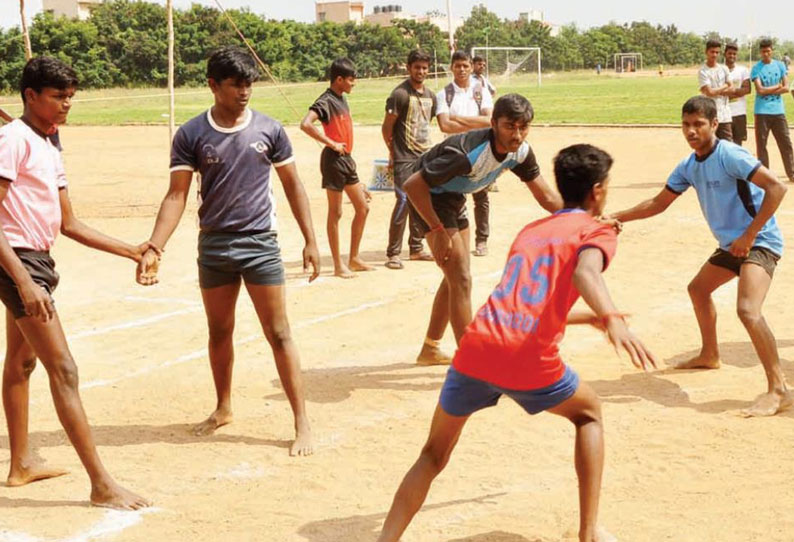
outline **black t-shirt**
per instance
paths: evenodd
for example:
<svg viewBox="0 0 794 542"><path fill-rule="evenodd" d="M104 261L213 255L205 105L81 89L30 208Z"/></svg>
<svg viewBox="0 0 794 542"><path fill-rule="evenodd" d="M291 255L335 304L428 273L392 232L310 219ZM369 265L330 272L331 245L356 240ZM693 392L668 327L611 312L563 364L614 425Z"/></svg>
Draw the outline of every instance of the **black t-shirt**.
<svg viewBox="0 0 794 542"><path fill-rule="evenodd" d="M432 145L430 139L430 122L436 113L436 98L433 92L425 86L421 93L415 90L411 84L409 78L394 89L386 102L386 113L394 114L398 117L393 129L392 152L394 162L406 162L413 161L429 149Z"/></svg>
<svg viewBox="0 0 794 542"><path fill-rule="evenodd" d="M327 137L337 142L345 143L347 154L353 151L353 130L352 119L347 101L344 96L335 93L332 89L328 88L308 109L315 112L323 125L324 132Z"/></svg>

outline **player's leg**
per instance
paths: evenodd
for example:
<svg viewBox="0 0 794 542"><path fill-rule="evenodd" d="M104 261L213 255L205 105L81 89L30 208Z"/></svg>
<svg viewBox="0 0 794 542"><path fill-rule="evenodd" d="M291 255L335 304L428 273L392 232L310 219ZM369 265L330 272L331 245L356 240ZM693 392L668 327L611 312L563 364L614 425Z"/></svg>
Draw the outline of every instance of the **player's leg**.
<svg viewBox="0 0 794 542"><path fill-rule="evenodd" d="M390 219L388 237L388 243L386 252L387 260L385 266L391 269L402 269L403 265L400 256L404 234L409 215L409 204L407 196L402 187L408 173L410 164L395 163L393 167L394 186L395 202ZM409 235L409 247L411 241Z"/></svg>
<svg viewBox="0 0 794 542"><path fill-rule="evenodd" d="M759 397L753 405L742 412L748 416L771 416L791 406L792 397L786 386L785 378L782 372L775 338L761 311L764 300L771 284L771 274L761 265L748 261L741 266L739 279L737 301L737 312L752 341L755 350L761 361L765 371L768 383L768 391Z"/></svg>
<svg viewBox="0 0 794 542"><path fill-rule="evenodd" d="M3 403L9 435L10 467L6 485L10 487L25 485L31 482L67 474L65 470L45 467L40 460L31 453L28 440L29 386L30 376L36 365L36 356L32 348L24 338L16 323L13 313L6 309L6 353L4 365L2 388Z"/></svg>
<svg viewBox="0 0 794 542"><path fill-rule="evenodd" d="M755 127L754 127L756 147L756 155L759 160L765 167L769 168L769 157L767 149L768 138L770 130L769 115L757 114L755 116Z"/></svg>
<svg viewBox="0 0 794 542"><path fill-rule="evenodd" d="M474 256L486 256L488 252L487 243L489 236L489 210L490 206L489 197L489 190L485 189L473 194L474 204L475 228L475 247Z"/></svg>
<svg viewBox="0 0 794 542"><path fill-rule="evenodd" d="M575 454L575 466L579 483L580 522L579 535L580 542L599 542L609 539L609 535L603 531L599 532L597 526L597 519L604 459L604 446L602 418L600 401L592 388L584 383L580 383L575 393L568 399L548 411L564 417L573 423L576 429Z"/></svg>
<svg viewBox="0 0 794 542"><path fill-rule="evenodd" d="M351 242L349 258L349 267L351 271L373 271L374 267L366 263L360 256L360 246L369 210L369 204L365 195L364 186L359 182L346 185L344 189L354 208L354 217L351 226Z"/></svg>
<svg viewBox="0 0 794 542"><path fill-rule="evenodd" d="M472 281L470 269L470 231L466 222L456 233L452 234L452 249L449 259L443 268L444 273L449 289L450 314L449 319L458 345L462 338L466 327L472 321L471 295Z"/></svg>
<svg viewBox="0 0 794 542"><path fill-rule="evenodd" d="M240 287L240 279L236 278L233 282L208 288L202 287L201 291L208 327L208 352L216 394L216 407L206 420L194 426L193 431L195 435L210 435L218 428L234 421L231 402L231 392L234 357L233 334L235 323L235 309Z"/></svg>
<svg viewBox="0 0 794 542"><path fill-rule="evenodd" d="M731 259L731 255L723 251L717 251L701 269L688 285L688 292L691 299L701 335L702 343L700 353L694 357L677 364L674 368L681 369L688 369L701 368L714 369L719 368L720 364L716 325L717 317L716 308L711 296L712 292L737 276L735 271L718 264L726 263L719 258Z"/></svg>
<svg viewBox="0 0 794 542"><path fill-rule="evenodd" d="M105 469L98 455L91 431L79 395L77 367L68 348L59 317L56 312L54 317L46 323L32 317L22 317L16 322L27 343L32 346L36 356L40 359L48 374L50 387L58 417L88 474L92 484L91 503L98 506L122 509L138 509L150 505L147 500L129 491L117 484Z"/></svg>
<svg viewBox="0 0 794 542"><path fill-rule="evenodd" d="M342 216L342 191L329 188L326 189L328 203L327 228L327 234L334 267L334 275L343 278L354 278L355 275L342 260L339 245L339 223Z"/></svg>
<svg viewBox="0 0 794 542"><path fill-rule="evenodd" d="M446 413L439 404L436 408L428 439L421 452L419 457L404 477L396 493L377 542L397 542L425 500L431 484L446 465L459 437L468 416L453 416Z"/></svg>
<svg viewBox="0 0 794 542"><path fill-rule="evenodd" d="M771 130L779 149L784 166L785 172L789 181L794 182L794 147L793 149L788 124L785 115L776 115L773 119Z"/></svg>
<svg viewBox="0 0 794 542"><path fill-rule="evenodd" d="M309 455L314 452L310 427L305 405L305 396L298 349L292 338L286 311L285 288L283 284L278 285L254 284L246 280L246 288L250 296L265 335L272 349L279 377L293 412L296 437L290 448L290 455Z"/></svg>

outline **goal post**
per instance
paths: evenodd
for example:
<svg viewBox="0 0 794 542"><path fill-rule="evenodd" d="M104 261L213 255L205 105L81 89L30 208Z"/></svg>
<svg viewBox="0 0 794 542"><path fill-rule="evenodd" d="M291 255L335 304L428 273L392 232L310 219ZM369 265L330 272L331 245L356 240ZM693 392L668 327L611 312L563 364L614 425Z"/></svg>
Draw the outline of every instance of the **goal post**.
<svg viewBox="0 0 794 542"><path fill-rule="evenodd" d="M614 68L617 73L627 73L639 71L643 70L643 58L642 53L634 52L628 53L615 53L613 57L613 62Z"/></svg>
<svg viewBox="0 0 794 542"><path fill-rule="evenodd" d="M534 74L538 88L542 83L542 56L540 47L501 47L479 46L471 49L471 57L482 56L486 61L486 74L488 78L503 78L509 82L511 75L526 74Z"/></svg>

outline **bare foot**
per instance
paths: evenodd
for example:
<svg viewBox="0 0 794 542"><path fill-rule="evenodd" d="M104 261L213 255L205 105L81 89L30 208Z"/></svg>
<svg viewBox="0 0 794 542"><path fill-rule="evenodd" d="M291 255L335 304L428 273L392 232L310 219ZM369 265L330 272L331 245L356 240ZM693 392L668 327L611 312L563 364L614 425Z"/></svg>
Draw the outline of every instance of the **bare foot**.
<svg viewBox="0 0 794 542"><path fill-rule="evenodd" d="M110 485L95 486L92 490L90 501L93 506L124 510L136 510L151 506L151 502L144 498L126 489L111 481Z"/></svg>
<svg viewBox="0 0 794 542"><path fill-rule="evenodd" d="M744 409L739 413L745 417L764 417L773 416L790 408L794 402L791 392L787 391L773 391L761 395L757 398L755 403L746 409Z"/></svg>
<svg viewBox="0 0 794 542"><path fill-rule="evenodd" d="M593 542L617 542L617 538L613 535L607 531L603 527L599 526L596 530L596 534Z"/></svg>
<svg viewBox="0 0 794 542"><path fill-rule="evenodd" d="M216 410L204 421L196 425L192 429L192 433L197 436L207 436L212 434L219 428L232 422L233 418L232 412L227 410Z"/></svg>
<svg viewBox="0 0 794 542"><path fill-rule="evenodd" d="M704 355L702 353L694 357L674 365L673 369L720 369L721 364L719 356Z"/></svg>
<svg viewBox="0 0 794 542"><path fill-rule="evenodd" d="M7 487L19 487L33 482L61 476L68 474L67 470L48 467L40 463L35 462L27 466L11 467L6 484Z"/></svg>
<svg viewBox="0 0 794 542"><path fill-rule="evenodd" d="M424 344L416 360L418 365L428 366L437 365L448 365L452 362L452 357L440 350L440 348Z"/></svg>
<svg viewBox="0 0 794 542"><path fill-rule="evenodd" d="M313 448L313 443L310 429L307 422L303 426L296 430L296 438L290 447L289 452L290 456L305 456L312 455L314 451Z"/></svg>
<svg viewBox="0 0 794 542"><path fill-rule="evenodd" d="M375 267L364 262L361 258L358 257L349 259L349 268L351 271L358 272L374 271Z"/></svg>
<svg viewBox="0 0 794 542"><path fill-rule="evenodd" d="M343 264L339 266L335 266L334 271L334 276L336 276L345 279L351 279L356 277L356 274L352 272L350 268Z"/></svg>
<svg viewBox="0 0 794 542"><path fill-rule="evenodd" d="M576 529L572 529L565 534L563 538L566 542L569 541L577 540L581 542L617 542L616 538L602 527L601 526L597 526L594 533L589 534L587 533L577 534Z"/></svg>

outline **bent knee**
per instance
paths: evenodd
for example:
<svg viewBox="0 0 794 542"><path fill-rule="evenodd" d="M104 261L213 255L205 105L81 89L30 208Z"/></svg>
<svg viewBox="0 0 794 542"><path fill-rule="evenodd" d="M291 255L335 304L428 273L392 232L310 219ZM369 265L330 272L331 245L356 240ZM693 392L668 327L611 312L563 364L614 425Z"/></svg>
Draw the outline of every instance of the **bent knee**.
<svg viewBox="0 0 794 542"><path fill-rule="evenodd" d="M763 318L759 308L748 304L739 303L737 307L737 315L744 325L754 325L761 321Z"/></svg>
<svg viewBox="0 0 794 542"><path fill-rule="evenodd" d="M18 379L29 379L37 364L37 360L35 356L31 356L20 359L12 357L6 359L4 367L5 373Z"/></svg>
<svg viewBox="0 0 794 542"><path fill-rule="evenodd" d="M291 341L291 331L288 325L276 325L278 326L273 326L265 330L265 334L268 341L274 349L281 349L285 347L285 345Z"/></svg>
<svg viewBox="0 0 794 542"><path fill-rule="evenodd" d="M420 455L420 459L424 462L431 468L435 475L439 474L446 466L449 461L450 453L446 451L442 451L429 446L425 446Z"/></svg>

